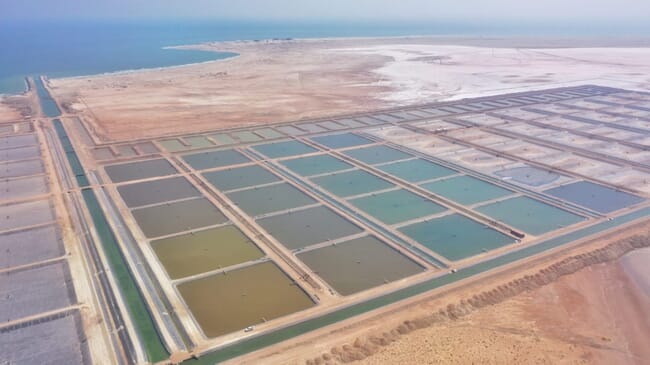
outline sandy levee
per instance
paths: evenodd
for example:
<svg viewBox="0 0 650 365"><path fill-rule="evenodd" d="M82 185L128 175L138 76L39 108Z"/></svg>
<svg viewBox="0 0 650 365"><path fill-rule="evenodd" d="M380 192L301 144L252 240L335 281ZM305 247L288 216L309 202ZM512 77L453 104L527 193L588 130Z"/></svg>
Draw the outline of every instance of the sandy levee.
<svg viewBox="0 0 650 365"><path fill-rule="evenodd" d="M52 91L67 112L80 113L100 140L110 141L178 134L334 115L416 103L588 83L638 89L650 89L650 49L646 40L631 40L614 47L604 40L572 40L480 39L413 37L377 39L329 39L210 43L185 48L237 52L238 57L195 65L94 76L49 80Z"/></svg>

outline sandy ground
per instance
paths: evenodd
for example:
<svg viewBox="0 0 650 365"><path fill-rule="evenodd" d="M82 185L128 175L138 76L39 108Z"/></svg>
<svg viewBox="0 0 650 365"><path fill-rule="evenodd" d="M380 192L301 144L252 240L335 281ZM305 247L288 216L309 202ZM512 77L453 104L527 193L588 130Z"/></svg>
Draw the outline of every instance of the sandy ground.
<svg viewBox="0 0 650 365"><path fill-rule="evenodd" d="M634 234L646 235L646 245L650 232L647 226L640 223L634 227L611 234L564 254L515 272L505 272L469 285L460 283L458 288L442 293L435 292L364 315L337 325L324 328L276 346L233 360L232 364L336 364L340 363L379 364L393 363L408 364L495 364L516 363L539 364L647 364L650 360L650 350L645 343L650 334L650 298L632 281L623 268L629 258L644 250L638 250L610 261L625 251L600 248L616 246ZM533 288L522 282L522 278L537 276L541 272L546 272L547 284ZM501 289L514 286L524 289L512 297ZM593 255L598 256L603 263L593 264ZM552 280L557 273L568 272L574 272ZM574 264L579 261L589 265L581 269ZM477 308L476 299L484 303Z"/></svg>
<svg viewBox="0 0 650 365"><path fill-rule="evenodd" d="M634 48L608 48L611 44L594 41L550 41L527 40L415 38L391 38L387 39L346 39L257 42L227 42L188 47L201 49L238 52L241 56L215 62L164 69L122 73L107 75L49 80L53 93L72 112L81 112L99 138L107 141L186 133L230 127L294 120L440 100L588 83L639 89L650 89L650 49L645 42L620 43ZM575 45L586 46L590 48L560 48Z"/></svg>
<svg viewBox="0 0 650 365"><path fill-rule="evenodd" d="M20 106L21 102L19 102L25 98L18 96L8 97L4 96L0 96L0 123L14 121L18 121L23 119L23 115L21 112Z"/></svg>
<svg viewBox="0 0 650 365"><path fill-rule="evenodd" d="M647 265L650 263L650 249L643 249L631 253L622 258L622 265L626 273L643 292L650 298L650 266Z"/></svg>
<svg viewBox="0 0 650 365"><path fill-rule="evenodd" d="M650 299L635 289L618 261L590 267L537 290L525 293L505 302L474 313L448 326L435 326L411 333L358 364L496 364L515 363L538 364L647 364L650 360L650 350L645 342L650 334Z"/></svg>

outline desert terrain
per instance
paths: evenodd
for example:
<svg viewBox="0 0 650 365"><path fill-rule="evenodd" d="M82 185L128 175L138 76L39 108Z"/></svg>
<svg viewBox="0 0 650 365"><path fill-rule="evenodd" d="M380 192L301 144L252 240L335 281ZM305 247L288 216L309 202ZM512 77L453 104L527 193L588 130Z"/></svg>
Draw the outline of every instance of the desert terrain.
<svg viewBox="0 0 650 365"><path fill-rule="evenodd" d="M613 48L605 41L558 41L483 39L423 38L289 40L211 43L184 47L194 49L236 52L240 56L212 62L163 69L49 80L51 91L69 113L80 113L101 140L112 141L153 137L326 116L421 103L511 92L590 83L638 90L650 87L650 48L642 41L627 41L627 48Z"/></svg>
<svg viewBox="0 0 650 365"><path fill-rule="evenodd" d="M471 314L446 326L436 326L413 332L358 364L398 363L403 364L465 364L470 363L493 364L516 363L560 364L644 364L650 359L650 354L644 342L650 332L650 299L637 290L626 275L620 261L591 266L537 290L523 293L507 301Z"/></svg>
<svg viewBox="0 0 650 365"><path fill-rule="evenodd" d="M24 116L31 114L30 110L26 102L25 97L21 96L0 96L0 122L5 122L18 121L22 120Z"/></svg>

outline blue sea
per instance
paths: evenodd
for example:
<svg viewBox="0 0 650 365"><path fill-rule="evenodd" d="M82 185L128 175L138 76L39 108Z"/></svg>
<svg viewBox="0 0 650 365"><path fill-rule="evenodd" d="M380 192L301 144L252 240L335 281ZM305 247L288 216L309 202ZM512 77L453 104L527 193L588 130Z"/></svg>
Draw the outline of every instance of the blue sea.
<svg viewBox="0 0 650 365"><path fill-rule="evenodd" d="M476 36L499 35L535 35L541 32L562 32L556 28L509 25L446 24L434 22L413 24L408 22L396 23L280 23L213 21L198 21L194 22L167 22L163 23L147 22L103 22L98 23L52 22L0 24L0 94L23 92L25 88L24 77L30 75L46 75L50 77L78 76L136 69L162 67L209 61L234 56L227 53L163 49L168 46L193 44L212 41L265 39L278 38L364 37L419 35L455 35ZM577 29L577 33L584 32L593 33L593 29ZM567 29L563 32L576 33L576 29Z"/></svg>

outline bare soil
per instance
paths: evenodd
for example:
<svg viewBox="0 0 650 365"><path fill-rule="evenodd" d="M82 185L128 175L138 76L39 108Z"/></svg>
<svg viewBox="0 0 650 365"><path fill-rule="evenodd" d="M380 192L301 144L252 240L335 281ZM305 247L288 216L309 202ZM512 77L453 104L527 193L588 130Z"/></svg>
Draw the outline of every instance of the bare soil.
<svg viewBox="0 0 650 365"><path fill-rule="evenodd" d="M21 120L26 116L30 115L31 111L28 104L25 96L15 95L17 96L0 96L0 123L7 122L12 122Z"/></svg>

